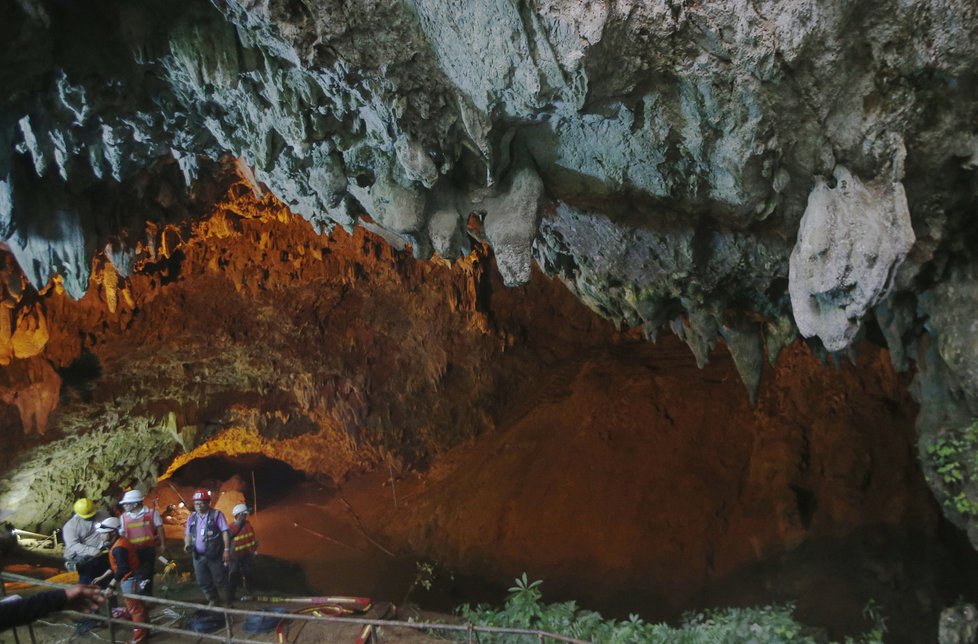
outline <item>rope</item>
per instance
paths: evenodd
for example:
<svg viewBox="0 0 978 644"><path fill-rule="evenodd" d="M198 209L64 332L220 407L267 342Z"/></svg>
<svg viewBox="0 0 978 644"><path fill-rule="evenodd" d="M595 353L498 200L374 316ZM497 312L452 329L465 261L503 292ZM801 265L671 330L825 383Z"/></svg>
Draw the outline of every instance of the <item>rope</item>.
<svg viewBox="0 0 978 644"><path fill-rule="evenodd" d="M335 617L308 615L296 613L282 613L281 617L287 620L312 621L425 630L464 632L470 637L476 633L512 634L536 636L542 640L545 638L572 644L591 644L590 642L554 633L533 629L484 626L472 624L449 624L434 622L414 622L346 617ZM149 622L137 623L103 616L96 613L81 613L76 611L64 610L65 614L104 621L111 626L115 624L182 635L222 642L233 642L237 644L266 644L268 643L234 637L228 640L225 636L192 632L187 630L172 628ZM117 592L116 596L139 600L147 603L164 604L198 610L205 607L199 604L168 599ZM2 571L0 578L54 588L68 588L68 585L49 582ZM208 610L224 613L228 620L230 615L257 616L268 617L269 611L234 609L214 606Z"/></svg>

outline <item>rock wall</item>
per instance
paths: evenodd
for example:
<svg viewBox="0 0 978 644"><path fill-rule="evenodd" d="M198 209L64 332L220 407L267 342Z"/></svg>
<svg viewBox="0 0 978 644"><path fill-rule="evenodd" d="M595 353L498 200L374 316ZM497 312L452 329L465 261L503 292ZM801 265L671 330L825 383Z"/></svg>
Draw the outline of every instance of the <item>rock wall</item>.
<svg viewBox="0 0 978 644"><path fill-rule="evenodd" d="M764 363L800 334L821 352L850 351L863 335L881 333L898 367L918 366L923 454L926 460L935 435L963 435L976 412L974 375L967 365L968 304L949 285L970 285L978 185L977 9L967 0L876 0L858 3L725 0L721 2L482 2L474 7L453 0L280 2L222 0L79 5L40 0L2 4L0 32L0 236L35 289L52 283L76 300L86 294L95 256L107 250L115 275L125 278L140 252L163 238L158 232L201 213L187 204L206 193L217 160L229 154L253 180L319 229L366 227L420 258L466 256L474 241L487 240L507 286L524 284L537 265L561 279L591 308L622 326L642 325L650 338L667 326L683 338L702 364L721 337L729 345L751 397L758 395ZM42 328L28 317L13 319L0 358L37 353ZM978 514L949 512L962 525L972 525ZM942 502L960 493L933 485Z"/></svg>

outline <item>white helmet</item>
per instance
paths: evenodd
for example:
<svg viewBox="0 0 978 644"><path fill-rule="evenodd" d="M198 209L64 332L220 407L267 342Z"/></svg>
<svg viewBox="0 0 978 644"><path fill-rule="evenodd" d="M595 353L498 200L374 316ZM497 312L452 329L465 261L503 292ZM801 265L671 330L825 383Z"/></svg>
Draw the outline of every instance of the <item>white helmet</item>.
<svg viewBox="0 0 978 644"><path fill-rule="evenodd" d="M104 534L111 532L118 532L121 527L121 523L119 519L115 517L109 517L98 523L95 525L96 532Z"/></svg>
<svg viewBox="0 0 978 644"><path fill-rule="evenodd" d="M135 503L141 503L144 499L143 493L136 489L134 489L126 492L120 502L120 504Z"/></svg>
<svg viewBox="0 0 978 644"><path fill-rule="evenodd" d="M237 516L242 513L249 513L248 508L245 504L241 503L236 505L232 510L232 516L238 517Z"/></svg>

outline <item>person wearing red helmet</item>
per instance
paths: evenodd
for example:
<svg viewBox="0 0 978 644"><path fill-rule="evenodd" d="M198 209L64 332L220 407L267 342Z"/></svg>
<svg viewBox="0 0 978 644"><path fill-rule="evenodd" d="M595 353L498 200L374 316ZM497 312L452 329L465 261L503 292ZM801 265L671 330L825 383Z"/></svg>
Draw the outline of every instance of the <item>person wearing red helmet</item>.
<svg viewBox="0 0 978 644"><path fill-rule="evenodd" d="M231 600L228 588L227 564L231 553L229 527L222 512L210 508L211 494L207 489L198 489L193 496L194 512L188 517L184 540L185 550L192 554L195 576L210 605L220 602L220 590L223 590L229 605Z"/></svg>

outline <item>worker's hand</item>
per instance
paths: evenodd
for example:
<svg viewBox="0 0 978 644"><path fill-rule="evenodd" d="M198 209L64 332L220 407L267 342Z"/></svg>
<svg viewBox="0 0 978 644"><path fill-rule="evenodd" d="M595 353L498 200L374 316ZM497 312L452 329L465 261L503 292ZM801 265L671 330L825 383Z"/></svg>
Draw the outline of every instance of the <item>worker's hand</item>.
<svg viewBox="0 0 978 644"><path fill-rule="evenodd" d="M104 603L105 598L101 593L99 587L93 584L78 584L65 589L65 592L68 600L67 607L77 611L90 612L97 610L100 604Z"/></svg>
<svg viewBox="0 0 978 644"><path fill-rule="evenodd" d="M101 575L93 580L93 584L100 585L103 580L113 575L113 571L110 569L107 570Z"/></svg>
<svg viewBox="0 0 978 644"><path fill-rule="evenodd" d="M223 561L226 563L230 561L230 554L229 550L225 549L223 553Z"/></svg>
<svg viewBox="0 0 978 644"><path fill-rule="evenodd" d="M194 548L193 544L186 544L184 547L185 552L190 553L194 552Z"/></svg>

